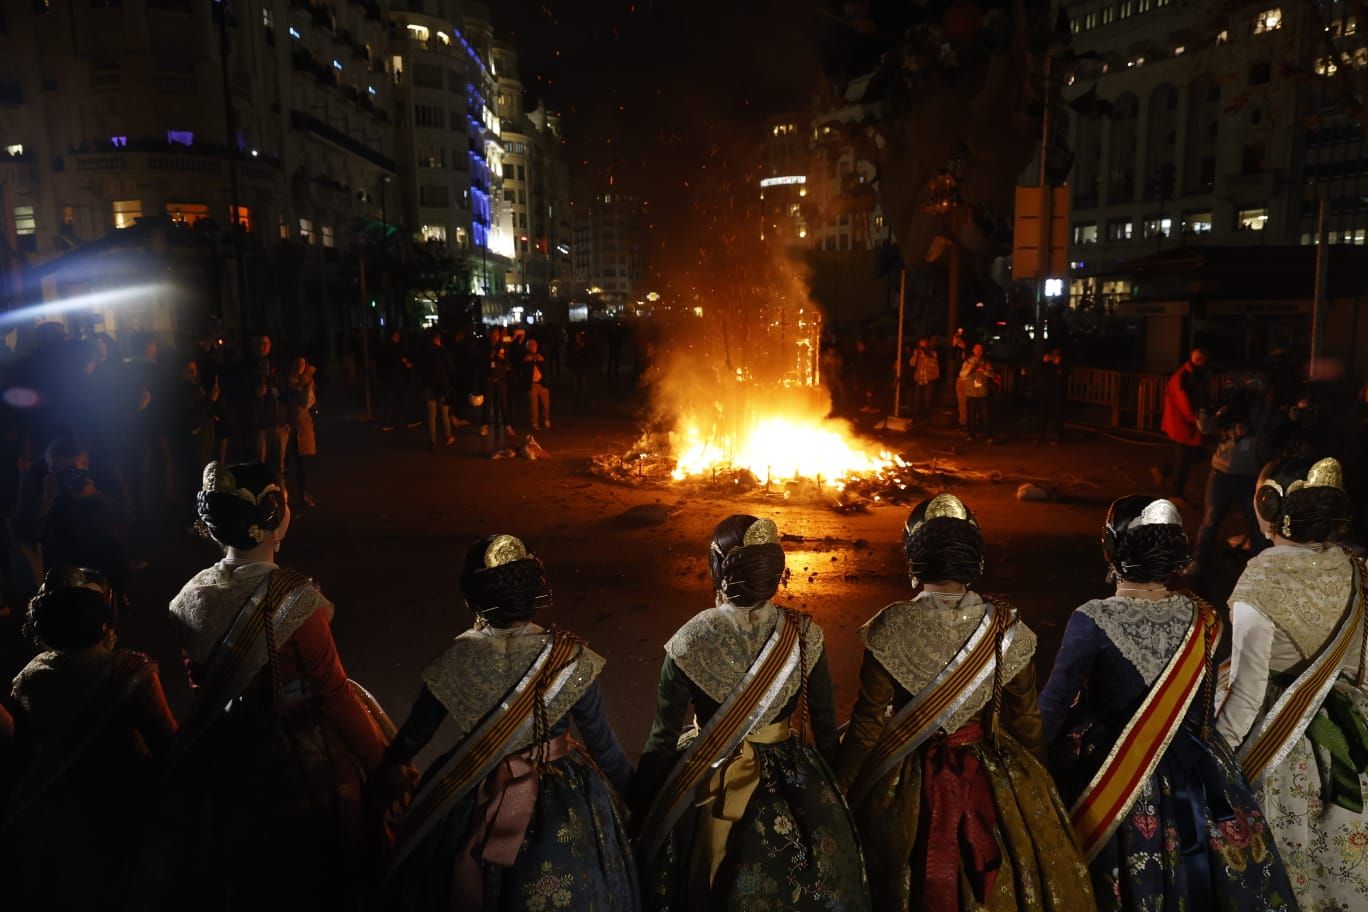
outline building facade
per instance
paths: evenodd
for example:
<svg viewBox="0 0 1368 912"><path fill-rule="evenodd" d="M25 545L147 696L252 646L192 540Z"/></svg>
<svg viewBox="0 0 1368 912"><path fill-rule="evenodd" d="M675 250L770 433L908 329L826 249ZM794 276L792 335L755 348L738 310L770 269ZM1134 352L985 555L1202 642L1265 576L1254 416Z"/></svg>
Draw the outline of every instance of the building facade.
<svg viewBox="0 0 1368 912"><path fill-rule="evenodd" d="M0 290L9 308L34 305L35 318L61 316L55 302L92 301L94 309L76 308L89 331L195 333L209 326L278 332L329 347L362 319L360 252L396 235L459 267L451 273L467 281L490 318L505 319L511 302L504 296L515 253L512 218L501 183L505 168L494 33L487 5L453 0L358 0L329 4L313 0L234 0L229 4L178 0L123 0L86 5L7 3L0 18L0 201L4 218ZM438 288L401 303L435 317ZM568 251L568 229L556 238ZM149 269L165 280L148 283Z"/></svg>
<svg viewBox="0 0 1368 912"><path fill-rule="evenodd" d="M640 199L632 194L607 191L576 199L572 210L574 241L572 247L575 279L588 293L591 308L603 315L614 316L623 314L637 292L645 270L643 246L644 212Z"/></svg>
<svg viewBox="0 0 1368 912"><path fill-rule="evenodd" d="M1361 192L1368 166L1362 127L1338 108L1334 88L1321 79L1339 66L1362 68L1368 61L1354 19L1340 3L1295 4L1273 0L1211 7L1168 0L1085 0L1066 3L1074 51L1085 56L1064 92L1074 164L1070 176L1070 309L1142 319L1145 343L1141 359L1152 368L1169 364L1199 338L1222 340L1231 354L1256 358L1271 350L1306 351L1313 275L1304 276L1305 294L1285 302L1250 302L1244 310L1226 301L1214 310L1185 295L1155 294L1176 286L1147 279L1153 262L1205 262L1198 256L1174 259L1166 255L1181 248L1208 249L1227 260L1240 248L1257 260L1259 247L1289 263L1281 249L1314 243L1320 196L1327 200L1327 242L1340 245L1368 244L1368 204ZM1338 62L1325 52L1336 46Z"/></svg>
<svg viewBox="0 0 1368 912"><path fill-rule="evenodd" d="M16 300L35 301L105 293L138 280L137 257L80 255L93 245L118 246L114 233L140 228L148 253L173 257L182 280L91 315L97 329L187 331L187 309L235 323L317 336L339 323L338 312L354 304L354 270L338 256L357 220L378 215L381 180L394 174L393 135L383 57L387 33L384 10L373 1L331 8L281 0L220 5L163 0L132 0L84 7L43 3L7 5L0 35L0 127L10 289Z"/></svg>

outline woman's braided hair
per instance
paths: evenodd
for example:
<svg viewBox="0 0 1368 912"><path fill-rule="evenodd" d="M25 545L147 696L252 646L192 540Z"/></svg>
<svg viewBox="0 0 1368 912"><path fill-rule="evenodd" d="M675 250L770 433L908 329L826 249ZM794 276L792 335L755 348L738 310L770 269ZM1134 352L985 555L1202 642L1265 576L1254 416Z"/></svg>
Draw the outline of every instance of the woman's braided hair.
<svg viewBox="0 0 1368 912"><path fill-rule="evenodd" d="M970 584L982 574L984 545L981 531L972 513L954 495L942 494L919 503L913 510L904 526L904 549L908 564L909 575L916 580L935 583L951 581ZM948 515L936 507L941 503L953 503L961 515Z"/></svg>
<svg viewBox="0 0 1368 912"><path fill-rule="evenodd" d="M491 566L487 558L490 548L498 540L511 537L494 535L485 537L473 544L467 552L460 580L461 589L469 607L493 627L508 627L530 620L537 611L551 604L551 592L541 560L531 554Z"/></svg>
<svg viewBox="0 0 1368 912"><path fill-rule="evenodd" d="M782 581L786 562L783 548L777 541L749 544L745 541L747 532L757 523L762 521L753 516L739 514L728 517L718 524L713 533L710 546L709 561L714 586L730 603L739 607L751 607L771 599Z"/></svg>
<svg viewBox="0 0 1368 912"><path fill-rule="evenodd" d="M1128 495L1113 502L1109 509L1103 534L1103 550L1114 578L1137 583L1161 582L1185 568L1191 562L1191 550L1189 541L1176 508L1167 500L1147 495Z"/></svg>

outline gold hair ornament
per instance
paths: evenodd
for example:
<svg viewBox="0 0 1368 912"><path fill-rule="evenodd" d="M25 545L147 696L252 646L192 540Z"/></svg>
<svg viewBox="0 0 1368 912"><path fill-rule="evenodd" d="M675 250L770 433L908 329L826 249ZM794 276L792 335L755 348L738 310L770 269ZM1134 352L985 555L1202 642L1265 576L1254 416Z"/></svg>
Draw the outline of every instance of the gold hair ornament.
<svg viewBox="0 0 1368 912"><path fill-rule="evenodd" d="M495 536L486 549L484 555L484 567L490 569L517 561L526 559L530 556L523 542L514 536L506 534L501 534Z"/></svg>
<svg viewBox="0 0 1368 912"><path fill-rule="evenodd" d="M977 528L977 523L972 519L967 508L958 497L948 492L944 492L935 496L927 505L921 519L909 526L905 526L906 534L910 536L916 532L925 523L937 518L951 518L966 521Z"/></svg>
<svg viewBox="0 0 1368 912"><path fill-rule="evenodd" d="M780 544L780 537L777 525L772 519L762 518L753 523L746 531L743 536L742 545L747 546L766 544Z"/></svg>

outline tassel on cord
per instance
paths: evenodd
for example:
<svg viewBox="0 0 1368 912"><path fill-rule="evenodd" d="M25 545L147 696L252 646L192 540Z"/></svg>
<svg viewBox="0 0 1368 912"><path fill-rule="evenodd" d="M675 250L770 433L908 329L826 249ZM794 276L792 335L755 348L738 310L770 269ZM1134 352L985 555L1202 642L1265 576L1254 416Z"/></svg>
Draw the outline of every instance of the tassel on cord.
<svg viewBox="0 0 1368 912"><path fill-rule="evenodd" d="M800 626L799 644L800 704L799 731L799 740L801 744L808 744L810 710L808 699L807 646L807 636L813 620L809 614L792 612L790 616L797 618Z"/></svg>
<svg viewBox="0 0 1368 912"><path fill-rule="evenodd" d="M1214 700L1216 671L1214 658L1216 625L1212 623L1206 623L1203 619L1209 612L1214 615L1214 610L1209 603L1194 595L1190 595L1198 613L1199 622L1203 624L1203 636L1205 653L1204 660L1204 678L1202 686L1202 702L1203 710L1201 734L1204 741L1210 739L1210 724L1215 712Z"/></svg>
<svg viewBox="0 0 1368 912"><path fill-rule="evenodd" d="M992 707L990 719L992 742L995 753L1000 749L999 731L1000 727L1000 717L1004 684L1003 661L1003 642L1006 632L1015 619L1014 610L1007 606L995 606L994 641L995 659L992 698Z"/></svg>

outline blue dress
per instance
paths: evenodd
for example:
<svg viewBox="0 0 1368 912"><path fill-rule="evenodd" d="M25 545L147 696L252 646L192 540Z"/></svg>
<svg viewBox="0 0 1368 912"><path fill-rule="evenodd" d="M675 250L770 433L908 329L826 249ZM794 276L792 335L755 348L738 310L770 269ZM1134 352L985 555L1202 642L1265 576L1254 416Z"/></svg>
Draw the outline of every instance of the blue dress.
<svg viewBox="0 0 1368 912"><path fill-rule="evenodd" d="M1211 724L1210 688L1203 688L1127 816L1089 865L1099 908L1156 912L1172 910L1296 910L1294 894L1268 825L1228 747ZM1186 635L1195 606L1181 594L1158 601L1116 597L1084 603L1070 618L1052 673L1039 698L1051 768L1067 805L1076 802Z"/></svg>

